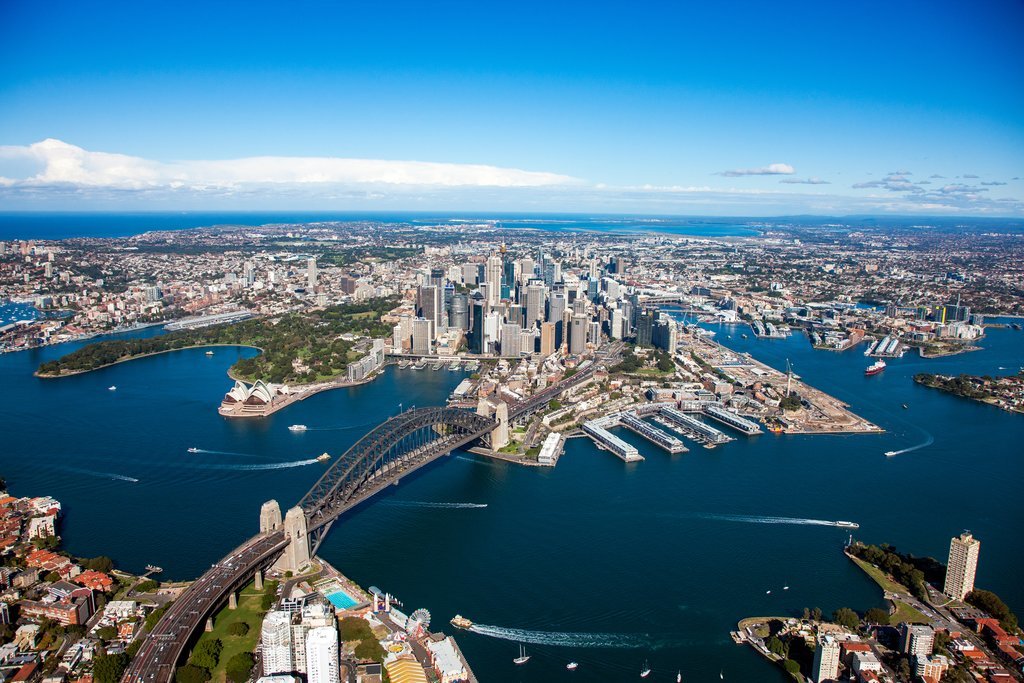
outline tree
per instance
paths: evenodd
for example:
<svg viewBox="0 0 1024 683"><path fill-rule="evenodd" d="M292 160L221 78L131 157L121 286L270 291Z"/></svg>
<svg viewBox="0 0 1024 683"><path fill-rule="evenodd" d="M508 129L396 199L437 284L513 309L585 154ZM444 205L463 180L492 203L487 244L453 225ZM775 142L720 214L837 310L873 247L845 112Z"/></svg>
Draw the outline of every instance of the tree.
<svg viewBox="0 0 1024 683"><path fill-rule="evenodd" d="M250 628L248 624L244 622L235 622L230 625L228 629L228 633L233 636L245 636L249 632Z"/></svg>
<svg viewBox="0 0 1024 683"><path fill-rule="evenodd" d="M245 683L249 678L255 663L254 659L251 653L247 652L240 652L231 657L228 661L225 669L227 678L234 683Z"/></svg>
<svg viewBox="0 0 1024 683"><path fill-rule="evenodd" d="M205 683L210 680L210 674L207 670L190 663L177 669L175 673L175 683Z"/></svg>
<svg viewBox="0 0 1024 683"><path fill-rule="evenodd" d="M111 626L106 626L97 630L96 633L97 637L104 641L111 641L117 637L117 631L115 627Z"/></svg>
<svg viewBox="0 0 1024 683"><path fill-rule="evenodd" d="M204 669L211 670L217 666L223 646L221 639L214 638L201 640L196 646L189 661L199 667Z"/></svg>
<svg viewBox="0 0 1024 683"><path fill-rule="evenodd" d="M823 614L822 610L818 607L812 608L811 614L812 620L817 621L821 621Z"/></svg>
<svg viewBox="0 0 1024 683"><path fill-rule="evenodd" d="M96 683L117 683L127 667L129 662L129 656L125 653L121 653L114 655L101 654L94 657L93 668L93 676Z"/></svg>
<svg viewBox="0 0 1024 683"><path fill-rule="evenodd" d="M832 621L837 624L842 626L850 630L855 630L858 626L860 622L859 618L856 612L849 608L841 607L834 612L832 616Z"/></svg>
<svg viewBox="0 0 1024 683"><path fill-rule="evenodd" d="M158 608L146 616L145 627L147 631L152 631L160 619L170 606L173 603L168 603L162 607Z"/></svg>
<svg viewBox="0 0 1024 683"><path fill-rule="evenodd" d="M887 610L879 608L870 608L865 614L864 619L866 623L881 625L889 625L889 614Z"/></svg>
<svg viewBox="0 0 1024 683"><path fill-rule="evenodd" d="M767 645L769 651L783 658L786 658L788 650L785 643L776 636L772 635L768 640Z"/></svg>
<svg viewBox="0 0 1024 683"><path fill-rule="evenodd" d="M44 580L45 582L53 583L61 580L61 575L54 571L51 571L45 575Z"/></svg>
<svg viewBox="0 0 1024 683"><path fill-rule="evenodd" d="M911 669L909 659L906 657L901 657L898 662L896 668L897 678L902 681L911 682Z"/></svg>
<svg viewBox="0 0 1024 683"><path fill-rule="evenodd" d="M139 593L146 593L151 592L157 589L160 584L156 581L151 579L147 579L138 583L135 587L135 591Z"/></svg>
<svg viewBox="0 0 1024 683"><path fill-rule="evenodd" d="M342 640L348 642L373 638L373 633L371 628L367 621L358 617L345 617L339 623L339 632Z"/></svg>
<svg viewBox="0 0 1024 683"><path fill-rule="evenodd" d="M1018 625L1017 618L996 594L988 590L975 589L965 597L966 602L986 612L993 617L999 620L1004 629L1011 632L1016 632Z"/></svg>
<svg viewBox="0 0 1024 683"><path fill-rule="evenodd" d="M107 573L113 569L113 562L110 557L103 556L99 556L88 560L84 563L88 569L95 571Z"/></svg>
<svg viewBox="0 0 1024 683"><path fill-rule="evenodd" d="M799 664L795 661L791 659L785 659L783 662L783 666L785 670L789 673L794 676L800 672L800 668Z"/></svg>
<svg viewBox="0 0 1024 683"><path fill-rule="evenodd" d="M561 402L556 399L552 398L548 403L549 409L554 410L561 408Z"/></svg>
<svg viewBox="0 0 1024 683"><path fill-rule="evenodd" d="M361 641L355 648L354 653L357 659L363 661L371 660L382 663L386 655L385 651L378 641L374 638L369 638Z"/></svg>

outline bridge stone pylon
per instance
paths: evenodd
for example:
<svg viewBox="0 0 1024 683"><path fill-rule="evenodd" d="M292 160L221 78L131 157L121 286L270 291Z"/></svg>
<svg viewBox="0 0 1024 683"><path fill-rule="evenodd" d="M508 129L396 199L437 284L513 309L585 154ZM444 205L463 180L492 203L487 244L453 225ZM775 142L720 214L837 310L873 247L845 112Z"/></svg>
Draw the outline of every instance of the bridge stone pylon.
<svg viewBox="0 0 1024 683"><path fill-rule="evenodd" d="M288 510L283 522L283 529L289 542L282 555L274 565L275 569L297 573L302 571L309 566L311 555L306 515L301 507L295 506Z"/></svg>

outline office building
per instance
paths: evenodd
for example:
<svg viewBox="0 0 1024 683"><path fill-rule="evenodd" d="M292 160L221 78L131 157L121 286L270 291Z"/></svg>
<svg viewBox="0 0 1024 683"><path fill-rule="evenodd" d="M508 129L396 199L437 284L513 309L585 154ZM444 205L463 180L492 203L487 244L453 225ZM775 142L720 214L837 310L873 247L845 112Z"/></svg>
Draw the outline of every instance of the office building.
<svg viewBox="0 0 1024 683"><path fill-rule="evenodd" d="M811 678L814 683L820 683L833 682L838 680L840 656L840 644L832 635L821 635L818 639L811 671Z"/></svg>
<svg viewBox="0 0 1024 683"><path fill-rule="evenodd" d="M638 317L637 322L636 345L640 347L647 348L653 347L654 316L654 312L649 310L644 310Z"/></svg>
<svg viewBox="0 0 1024 683"><path fill-rule="evenodd" d="M292 619L291 614L281 611L271 611L264 618L261 629L262 668L264 675L268 675L291 672L296 670L292 654Z"/></svg>
<svg viewBox="0 0 1024 683"><path fill-rule="evenodd" d="M523 327L533 327L544 318L544 308L545 290L543 284L539 282L531 282L526 289L526 323Z"/></svg>
<svg viewBox="0 0 1024 683"><path fill-rule="evenodd" d="M423 318L417 318L412 321L412 354L427 355L432 352L434 335L433 324L430 320Z"/></svg>
<svg viewBox="0 0 1024 683"><path fill-rule="evenodd" d="M932 654L934 645L934 631L930 625L901 623L900 628L900 651L914 657L925 657Z"/></svg>
<svg viewBox="0 0 1024 683"><path fill-rule="evenodd" d="M441 331L442 291L440 287L433 285L422 285L417 290L417 315L431 322L433 327L433 332L436 336Z"/></svg>
<svg viewBox="0 0 1024 683"><path fill-rule="evenodd" d="M943 593L960 601L973 590L980 547L980 542L968 532L965 532L958 537L954 537L951 541Z"/></svg>
<svg viewBox="0 0 1024 683"><path fill-rule="evenodd" d="M546 357L554 353L555 349L555 323L549 322L545 322L541 324L540 339L540 351L541 355Z"/></svg>
<svg viewBox="0 0 1024 683"><path fill-rule="evenodd" d="M321 626L310 629L306 637L306 665L307 683L340 683L339 668L338 630L333 626Z"/></svg>
<svg viewBox="0 0 1024 683"><path fill-rule="evenodd" d="M485 283L487 286L487 297L488 303L492 306L497 305L501 297L501 287L503 275L503 263L501 257L494 255L487 259L485 267Z"/></svg>
<svg viewBox="0 0 1024 683"><path fill-rule="evenodd" d="M520 354L520 326L515 323L504 323L501 329L501 355L508 357L518 357Z"/></svg>
<svg viewBox="0 0 1024 683"><path fill-rule="evenodd" d="M312 257L307 259L307 286L310 290L317 286L318 273L317 268L317 263L315 258Z"/></svg>
<svg viewBox="0 0 1024 683"><path fill-rule="evenodd" d="M586 350L586 346L588 326L588 318L584 315L572 315L569 337L569 350L570 354L577 355L583 354Z"/></svg>
<svg viewBox="0 0 1024 683"><path fill-rule="evenodd" d="M462 293L457 293L452 295L449 309L449 327L461 330L465 332L470 329L469 307L469 295Z"/></svg>

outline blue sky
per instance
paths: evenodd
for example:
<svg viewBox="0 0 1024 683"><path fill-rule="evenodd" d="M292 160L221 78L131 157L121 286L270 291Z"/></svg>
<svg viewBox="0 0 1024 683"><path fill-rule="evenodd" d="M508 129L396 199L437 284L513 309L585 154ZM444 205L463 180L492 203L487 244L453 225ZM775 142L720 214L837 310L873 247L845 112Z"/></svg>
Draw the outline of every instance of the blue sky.
<svg viewBox="0 0 1024 683"><path fill-rule="evenodd" d="M0 209L181 208L438 209L592 211L735 215L886 213L1024 215L1024 4L1018 2L708 3L310 3L36 3L11 0L0 7Z"/></svg>

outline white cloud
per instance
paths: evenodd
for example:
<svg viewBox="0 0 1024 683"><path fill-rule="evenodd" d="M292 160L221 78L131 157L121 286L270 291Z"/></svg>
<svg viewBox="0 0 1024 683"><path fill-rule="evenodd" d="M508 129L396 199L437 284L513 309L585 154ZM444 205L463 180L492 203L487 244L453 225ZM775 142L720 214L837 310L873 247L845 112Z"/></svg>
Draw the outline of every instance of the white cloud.
<svg viewBox="0 0 1024 683"><path fill-rule="evenodd" d="M831 184L830 181L824 180L817 177L813 177L805 179L791 178L786 178L779 181L780 183L789 184L796 184L819 185Z"/></svg>
<svg viewBox="0 0 1024 683"><path fill-rule="evenodd" d="M766 166L757 168L731 170L717 173L717 175L721 175L727 177L735 177L759 175L790 175L796 172L794 167L788 164L782 163L773 163Z"/></svg>
<svg viewBox="0 0 1024 683"><path fill-rule="evenodd" d="M484 165L323 157L281 157L265 156L226 160L201 160L162 162L128 155L90 151L53 138L25 146L0 146L0 183L9 186L71 186L120 190L186 189L195 190L246 189L259 186L327 187L332 186L373 185L419 187L497 187L501 188L544 187L573 184L577 180L565 175Z"/></svg>

